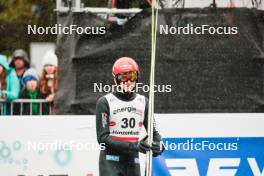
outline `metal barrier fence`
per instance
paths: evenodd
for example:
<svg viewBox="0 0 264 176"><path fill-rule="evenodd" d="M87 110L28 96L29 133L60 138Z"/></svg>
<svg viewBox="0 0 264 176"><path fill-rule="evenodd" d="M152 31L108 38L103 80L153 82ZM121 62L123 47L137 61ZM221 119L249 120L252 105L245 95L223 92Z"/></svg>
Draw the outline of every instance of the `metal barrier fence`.
<svg viewBox="0 0 264 176"><path fill-rule="evenodd" d="M56 0L56 7L55 11L59 12L64 13L68 12L70 10L73 12L79 12L89 13L102 14L134 14L138 13L142 11L142 9L137 8L123 9L107 8L89 7L84 7L84 4L80 2L82 1L80 0L68 0L68 2L71 2L71 9L70 8L63 0Z"/></svg>
<svg viewBox="0 0 264 176"><path fill-rule="evenodd" d="M3 115L4 113L4 109L8 109L8 115L24 115L23 113L25 109L29 104L29 112L25 115L34 115L33 114L33 104L38 104L39 110L38 108L39 114L37 115L43 115L43 108L45 105L45 115L50 115L52 114L52 110L51 103L46 101L45 99L17 99L10 102L6 102L5 100L1 99L0 100L0 115Z"/></svg>

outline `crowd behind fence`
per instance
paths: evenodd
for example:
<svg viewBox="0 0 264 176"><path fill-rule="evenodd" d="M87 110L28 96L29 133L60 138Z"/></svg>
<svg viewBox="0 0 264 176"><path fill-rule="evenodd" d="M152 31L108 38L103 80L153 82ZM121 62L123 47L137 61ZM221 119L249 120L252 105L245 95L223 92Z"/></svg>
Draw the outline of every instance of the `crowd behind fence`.
<svg viewBox="0 0 264 176"><path fill-rule="evenodd" d="M17 99L10 102L6 102L5 100L1 99L0 100L0 114L3 115L4 113L4 106L8 106L8 114L6 115L51 115L52 113L52 106L51 102L48 102L44 99ZM39 111L38 109L39 114L33 114L33 104L37 104L39 109ZM25 110L25 107L29 107L29 112L26 114L24 114ZM44 107L46 108L45 113L43 113Z"/></svg>

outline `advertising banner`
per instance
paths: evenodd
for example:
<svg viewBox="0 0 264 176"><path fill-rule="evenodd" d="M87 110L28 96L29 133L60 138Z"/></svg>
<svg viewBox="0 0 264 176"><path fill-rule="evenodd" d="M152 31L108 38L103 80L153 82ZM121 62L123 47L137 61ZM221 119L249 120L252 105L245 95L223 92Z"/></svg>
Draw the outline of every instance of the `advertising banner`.
<svg viewBox="0 0 264 176"><path fill-rule="evenodd" d="M153 175L156 176L251 176L264 176L264 130L263 126L264 122L263 114L155 114L157 128L162 137L165 150L161 156L154 158L153 163ZM68 176L95 176L99 175L98 164L99 152L106 146L97 144L96 134L95 116L64 116L34 117L9 117L0 119L0 173L5 175L12 176L22 175L27 176L49 176L53 175ZM145 156L140 154L141 172L144 176L145 160Z"/></svg>
<svg viewBox="0 0 264 176"><path fill-rule="evenodd" d="M156 176L238 176L264 176L264 141L263 114L175 114L171 114L166 116L166 118L157 118L157 124L163 136L163 142L165 149L163 155L153 159L153 175Z"/></svg>

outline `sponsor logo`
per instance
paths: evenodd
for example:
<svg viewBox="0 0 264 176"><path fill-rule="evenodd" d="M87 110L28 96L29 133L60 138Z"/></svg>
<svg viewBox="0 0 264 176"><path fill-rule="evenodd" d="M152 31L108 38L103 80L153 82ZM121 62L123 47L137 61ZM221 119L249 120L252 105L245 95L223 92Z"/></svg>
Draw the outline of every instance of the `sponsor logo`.
<svg viewBox="0 0 264 176"><path fill-rule="evenodd" d="M101 114L102 118L102 124L103 128L105 128L107 124L107 115L108 117L107 113L102 112L104 113Z"/></svg>
<svg viewBox="0 0 264 176"><path fill-rule="evenodd" d="M116 155L106 155L106 160L115 161L119 161L120 159L120 157Z"/></svg>
<svg viewBox="0 0 264 176"><path fill-rule="evenodd" d="M144 99L142 98L138 98L137 101L139 103L144 103Z"/></svg>
<svg viewBox="0 0 264 176"><path fill-rule="evenodd" d="M244 164L244 167L246 162L248 168L250 169L253 174L252 176L263 176L264 174L264 169L260 169L258 164L256 160L256 158L245 158L247 159L243 160L240 158L210 158L209 161L208 168L207 172L205 176L236 176L237 172L239 171L240 165ZM171 176L201 176L199 170L199 168L197 162L195 158L181 159L175 158L171 158L173 159L165 159L166 166L168 167L168 170Z"/></svg>
<svg viewBox="0 0 264 176"><path fill-rule="evenodd" d="M119 108L113 111L113 113L114 115L122 112L127 112L125 111L130 112L137 112L137 109L134 107L122 107L124 108Z"/></svg>
<svg viewBox="0 0 264 176"><path fill-rule="evenodd" d="M137 109L136 112L137 114L142 115L143 114L143 110L139 109Z"/></svg>
<svg viewBox="0 0 264 176"><path fill-rule="evenodd" d="M122 131L114 130L113 129L112 134L119 135L134 135L132 136L136 135L139 135L139 131Z"/></svg>
<svg viewBox="0 0 264 176"><path fill-rule="evenodd" d="M109 124L109 126L115 126L116 124L116 122L112 121L110 121Z"/></svg>
<svg viewBox="0 0 264 176"><path fill-rule="evenodd" d="M193 176L264 176L264 160L263 145L264 137L218 137L216 138L163 138L163 143L165 150L163 154L153 160L153 176Z"/></svg>

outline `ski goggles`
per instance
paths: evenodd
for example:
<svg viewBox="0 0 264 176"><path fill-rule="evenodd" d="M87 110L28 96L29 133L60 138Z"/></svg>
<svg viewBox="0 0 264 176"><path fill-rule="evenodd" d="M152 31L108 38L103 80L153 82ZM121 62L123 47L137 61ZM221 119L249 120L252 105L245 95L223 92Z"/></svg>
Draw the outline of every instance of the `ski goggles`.
<svg viewBox="0 0 264 176"><path fill-rule="evenodd" d="M123 82L125 82L129 80L133 82L137 80L138 76L137 77L137 72L128 72L126 73L118 74L116 77L118 81Z"/></svg>

